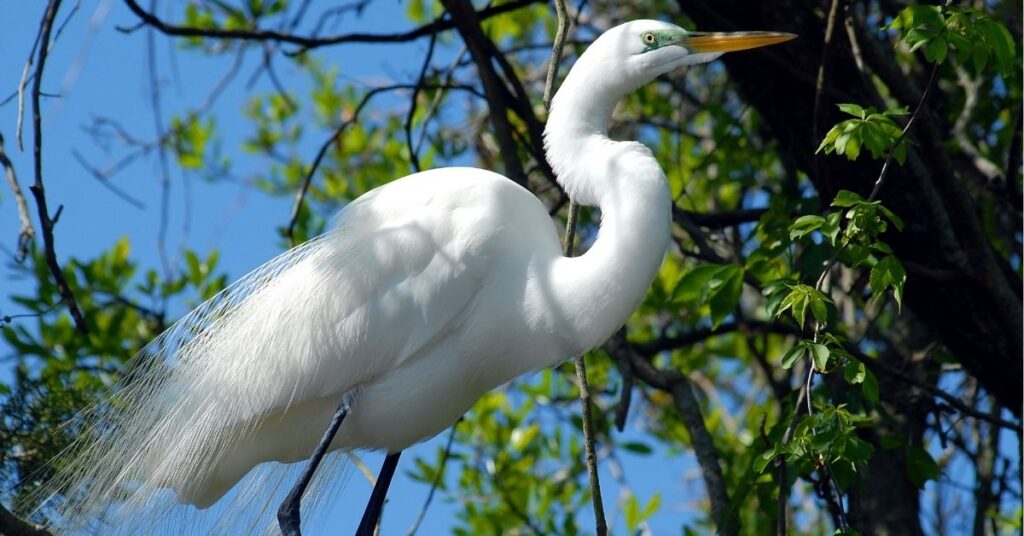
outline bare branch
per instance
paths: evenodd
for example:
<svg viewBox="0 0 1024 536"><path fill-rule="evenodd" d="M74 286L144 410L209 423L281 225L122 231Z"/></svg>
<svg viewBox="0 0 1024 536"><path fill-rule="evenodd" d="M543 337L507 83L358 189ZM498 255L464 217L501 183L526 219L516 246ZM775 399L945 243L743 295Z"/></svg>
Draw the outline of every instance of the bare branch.
<svg viewBox="0 0 1024 536"><path fill-rule="evenodd" d="M62 0L50 0L42 24L35 75L31 97L33 107L32 114L34 134L33 156L34 160L35 182L30 188L36 202L44 244L45 259L57 286L63 302L67 307L77 329L83 333L88 333L87 325L58 263L54 244L53 227L57 217L51 218L48 211L42 172L42 130L40 104L40 87L49 47L44 44L49 43L54 20Z"/></svg>
<svg viewBox="0 0 1024 536"><path fill-rule="evenodd" d="M13 164L5 152L3 136L0 132L0 163L3 167L16 204L20 221L20 226L17 243L16 261L20 263L27 257L29 244L35 237L35 231L32 225L25 197L17 180Z"/></svg>
<svg viewBox="0 0 1024 536"><path fill-rule="evenodd" d="M275 41L297 45L301 48L291 54L297 54L318 47L348 43L400 43L412 41L438 32L452 29L456 26L451 19L440 19L405 32L386 34L354 33L343 34L321 38L297 35L273 30L253 29L249 30L223 29L207 29L169 24L143 9L135 0L125 0L126 6L140 18L142 24L150 26L167 35L186 37L203 37L257 41ZM526 6L542 2L544 0L514 0L514 1L483 9L477 14L481 20L519 9ZM123 31L133 31L138 28L130 28Z"/></svg>
<svg viewBox="0 0 1024 536"><path fill-rule="evenodd" d="M410 105L404 126L407 147L409 152L410 162L416 172L422 171L416 149L413 142L412 133L412 125L417 106L417 100L420 89L425 80L433 55L437 38L437 33L433 33L430 38L428 48L412 94L410 98Z"/></svg>

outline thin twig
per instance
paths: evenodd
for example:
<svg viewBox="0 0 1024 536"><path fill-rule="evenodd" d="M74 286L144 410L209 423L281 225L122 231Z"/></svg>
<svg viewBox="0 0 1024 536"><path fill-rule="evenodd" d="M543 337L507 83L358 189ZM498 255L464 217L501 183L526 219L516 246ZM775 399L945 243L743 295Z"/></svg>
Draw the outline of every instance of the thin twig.
<svg viewBox="0 0 1024 536"><path fill-rule="evenodd" d="M438 33L433 33L430 38L427 51L423 62L414 88L410 100L410 105L404 126L407 147L409 152L410 162L415 172L421 171L421 167L415 147L413 143L412 130L412 126L417 106L417 100L420 89L425 80L433 56Z"/></svg>
<svg viewBox="0 0 1024 536"><path fill-rule="evenodd" d="M36 74L34 72L30 75L31 68L34 62L42 35L43 24L41 24L38 32L23 69L16 92L18 105L15 135L18 147L20 151L24 151L24 147L22 135L24 119L25 91L30 80L34 82ZM49 11L47 10L44 14L44 20Z"/></svg>
<svg viewBox="0 0 1024 536"><path fill-rule="evenodd" d="M592 416L591 395L587 379L585 362L582 354L573 358L577 376L582 407L583 428L585 443L586 461L590 483L595 520L596 533L600 536L607 534L607 528L597 467L597 459ZM545 107L549 112L554 92L555 83L558 77L559 64L567 37L568 18L566 10L565 0L555 0L555 5L558 23L547 74L543 99ZM570 200L569 213L566 230L564 250L567 257L571 257L573 253L576 225L578 217L579 207L574 201Z"/></svg>
<svg viewBox="0 0 1024 536"><path fill-rule="evenodd" d="M88 333L87 325L57 260L54 242L53 227L60 213L60 207L52 220L48 211L42 172L42 132L40 102L41 83L49 48L44 44L49 42L54 20L62 0L50 0L42 24L36 64L36 71L31 94L34 137L33 156L34 160L35 182L30 188L36 202L44 244L45 259L57 286L62 300L67 307L77 329L82 333Z"/></svg>
<svg viewBox="0 0 1024 536"><path fill-rule="evenodd" d="M903 141L906 135L915 122L922 111L926 100L935 82L939 64L935 63L933 67L929 80L914 112L889 151L871 192L866 201L871 202L875 200L885 179L896 150ZM831 256L814 287L819 290L823 284L825 279L849 243L845 243Z"/></svg>
<svg viewBox="0 0 1024 536"><path fill-rule="evenodd" d="M445 468L449 459L453 445L458 422L450 429L445 449L443 452L438 469L433 478L429 492L423 505L417 515L412 525L407 532L407 536L413 536L420 526L431 503L434 495L443 478Z"/></svg>
<svg viewBox="0 0 1024 536"><path fill-rule="evenodd" d="M35 238L35 231L33 227L25 198L20 186L17 180L13 164L5 152L3 136L0 132L0 163L3 167L15 201L20 221L17 243L17 250L15 260L19 263L23 262L27 256L29 243Z"/></svg>

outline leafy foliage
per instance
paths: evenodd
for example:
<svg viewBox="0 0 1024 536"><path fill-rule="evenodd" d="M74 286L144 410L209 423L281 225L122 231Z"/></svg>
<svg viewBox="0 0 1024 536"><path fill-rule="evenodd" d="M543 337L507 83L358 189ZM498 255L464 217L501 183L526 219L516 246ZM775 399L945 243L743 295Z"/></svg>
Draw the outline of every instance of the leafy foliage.
<svg viewBox="0 0 1024 536"><path fill-rule="evenodd" d="M834 516L836 495L863 488L873 464L895 464L919 490L945 484L953 470L948 459L969 460L970 476L983 487L985 438L1000 437L997 427L971 429L949 404L907 384L906 376L933 389L953 389L979 413L999 415L952 354L907 311L917 277L943 277L943 272L905 260L905 229L930 223L911 219L885 196L867 196L878 172L816 179L772 133L754 95L739 92L718 64L669 75L631 95L614 113L614 138L642 140L662 165L675 202L674 243L648 295L625 327L625 348L659 373L686 375L693 382L735 515L745 534L771 534L783 489L806 506L792 522L794 533L859 534ZM285 44L191 36L179 41L183 58L245 54L272 54L290 70L284 87L257 83L245 103L233 103L245 120L239 148L225 144L226 112L197 110L171 118L166 146L179 168L219 182L241 161L258 162L251 182L262 195L291 199L311 177L291 235L299 243L324 231L332 214L359 195L411 171L414 152L423 168L467 164L500 171L503 159L489 125L479 77L454 31L438 35L438 52L412 102L411 80L356 80L336 55L289 49ZM186 309L215 294L229 278L218 269L217 252L186 251L170 275L143 266L150 264L123 239L91 258L65 260L64 272L90 324L89 336L77 332L64 312L40 251L11 270L32 282L35 293L7 296L17 312L3 322L3 340L16 362L13 377L0 385L0 464L13 501L20 501L52 468L45 465L78 430L59 427L118 378L124 362ZM456 427L451 451L421 452L405 466L408 477L438 491L457 513L451 528L456 534L507 533L578 534L590 531L577 386L570 366L535 373L484 397ZM1019 168L1006 168L1020 142L1020 35L1003 21L1006 4L994 1L979 9L962 5L865 5L848 15L873 28L865 45L894 49L892 61L910 88L936 62L942 103L929 112L956 135L941 141L958 173L969 178L990 247L1020 277ZM665 476L627 472L623 459L690 458L694 441L670 388L640 379L622 349L609 345L588 355L602 468L616 471L613 532L706 534L715 530L708 499L692 501L674 486L653 490L647 482ZM890 78L869 72L862 78L878 92L877 101L837 103L841 117L818 142L816 161L856 162L857 170L877 170L889 156L905 169L929 159L915 130L901 134L913 110ZM511 66L530 99L526 108L541 116L544 69L555 19L549 6L538 4L484 21L482 26ZM175 22L198 29L288 28L324 35L334 22L379 7L363 2L299 24L300 2L247 0L238 2L184 2ZM643 5L589 2L572 38L584 44L611 21L678 13L678 4L661 1ZM538 163L524 111L517 109L507 115L528 170L527 185L559 217L564 217L561 193ZM411 25L427 24L445 14L439 1L411 0L402 7ZM1020 530L1020 507L999 503L982 510L1002 530ZM592 244L600 223L597 211L581 212L580 244ZM625 434L614 429L615 411L632 395ZM995 448L1005 479L1019 469L1019 460ZM951 227L935 240L959 240L961 229ZM1020 489L1007 485L1003 497L1019 498ZM583 48L570 44L565 65ZM902 355L922 356L911 370ZM324 146L324 158L314 170L313 157ZM988 178L972 166L1001 171ZM682 501L694 518L677 515ZM922 185L889 183L890 187L915 189Z"/></svg>

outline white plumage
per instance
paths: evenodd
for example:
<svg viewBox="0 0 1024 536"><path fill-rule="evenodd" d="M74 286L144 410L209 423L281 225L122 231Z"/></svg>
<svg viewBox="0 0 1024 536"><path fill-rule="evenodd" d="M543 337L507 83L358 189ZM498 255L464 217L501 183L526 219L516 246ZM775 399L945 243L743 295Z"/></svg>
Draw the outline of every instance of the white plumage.
<svg viewBox="0 0 1024 536"><path fill-rule="evenodd" d="M557 232L543 205L528 191L496 173L470 168L449 168L414 174L376 189L348 204L331 231L270 261L182 319L142 351L128 377L104 403L82 416L92 429L77 447L69 467L50 488L69 494L62 521L73 529L114 503L124 512L146 512L115 520L123 526L141 526L158 513L152 498L161 487L173 489L179 501L205 509L216 502L248 473L253 473L240 496L270 498L282 481L251 471L262 462L295 462L309 458L343 395L349 394L354 402L330 449L368 448L397 452L452 425L484 393L525 372L551 366L602 343L636 308L656 273L669 241L670 199L664 175L648 149L638 143L610 141L606 135L612 108L625 94L663 72L718 56L686 44L688 33L672 24L638 20L605 32L579 60L555 97L545 136L549 160L572 198L602 207L601 233L581 258L563 258ZM272 510L256 506L248 522L257 523Z"/></svg>

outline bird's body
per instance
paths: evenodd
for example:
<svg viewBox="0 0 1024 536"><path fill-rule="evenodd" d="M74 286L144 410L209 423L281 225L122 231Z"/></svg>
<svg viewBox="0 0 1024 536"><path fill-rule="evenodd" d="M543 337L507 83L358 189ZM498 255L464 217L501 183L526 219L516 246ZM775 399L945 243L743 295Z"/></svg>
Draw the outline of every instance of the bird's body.
<svg viewBox="0 0 1024 536"><path fill-rule="evenodd" d="M560 276L572 274L571 259L563 258L557 232L543 205L526 190L501 175L468 167L430 170L394 181L359 198L343 211L334 229L316 241L301 257L223 318L216 329L234 354L221 365L203 370L205 391L219 393L215 399L196 391L196 407L224 404L210 415L232 414L231 429L201 437L233 437L231 449L199 482L190 474L181 483L167 482L178 490L182 500L203 507L213 503L255 465L265 461L294 462L308 458L344 393L357 392L356 407L340 428L331 448L368 448L397 452L452 425L482 394L526 372L550 366L583 349L566 321L584 318L577 312L565 310L565 293L556 288ZM660 262L668 232L668 199L662 202L663 237L654 237L646 269L652 273ZM241 364L263 370L246 382L238 382ZM609 312L597 309L582 311L590 323ZM616 273L597 283L614 294ZM633 292L631 311L643 294ZM623 270L636 270L635 263L621 265ZM619 326L610 320L606 332Z"/></svg>
<svg viewBox="0 0 1024 536"><path fill-rule="evenodd" d="M665 176L649 150L639 143L611 141L606 134L615 103L639 85L680 66L706 62L728 49L718 39L725 35L735 50L788 39L777 34L695 34L659 21L634 21L609 30L592 44L570 72L554 100L544 137L548 158L567 194L581 203L602 208L599 236L581 257L563 257L557 232L543 204L527 190L494 172L468 168L446 168L414 174L375 189L349 204L328 233L268 262L181 320L142 351L128 377L109 399L84 417L92 432L51 488L86 495L66 510L70 517L92 515L110 502L142 506L158 488L173 488L179 501L204 508L213 504L259 463L304 461L317 446L333 414L343 420L328 450L379 449L394 454L451 426L482 394L526 372L553 365L601 344L623 323L642 300L668 247L671 203ZM300 485L291 518L297 532L297 502L306 487Z"/></svg>

